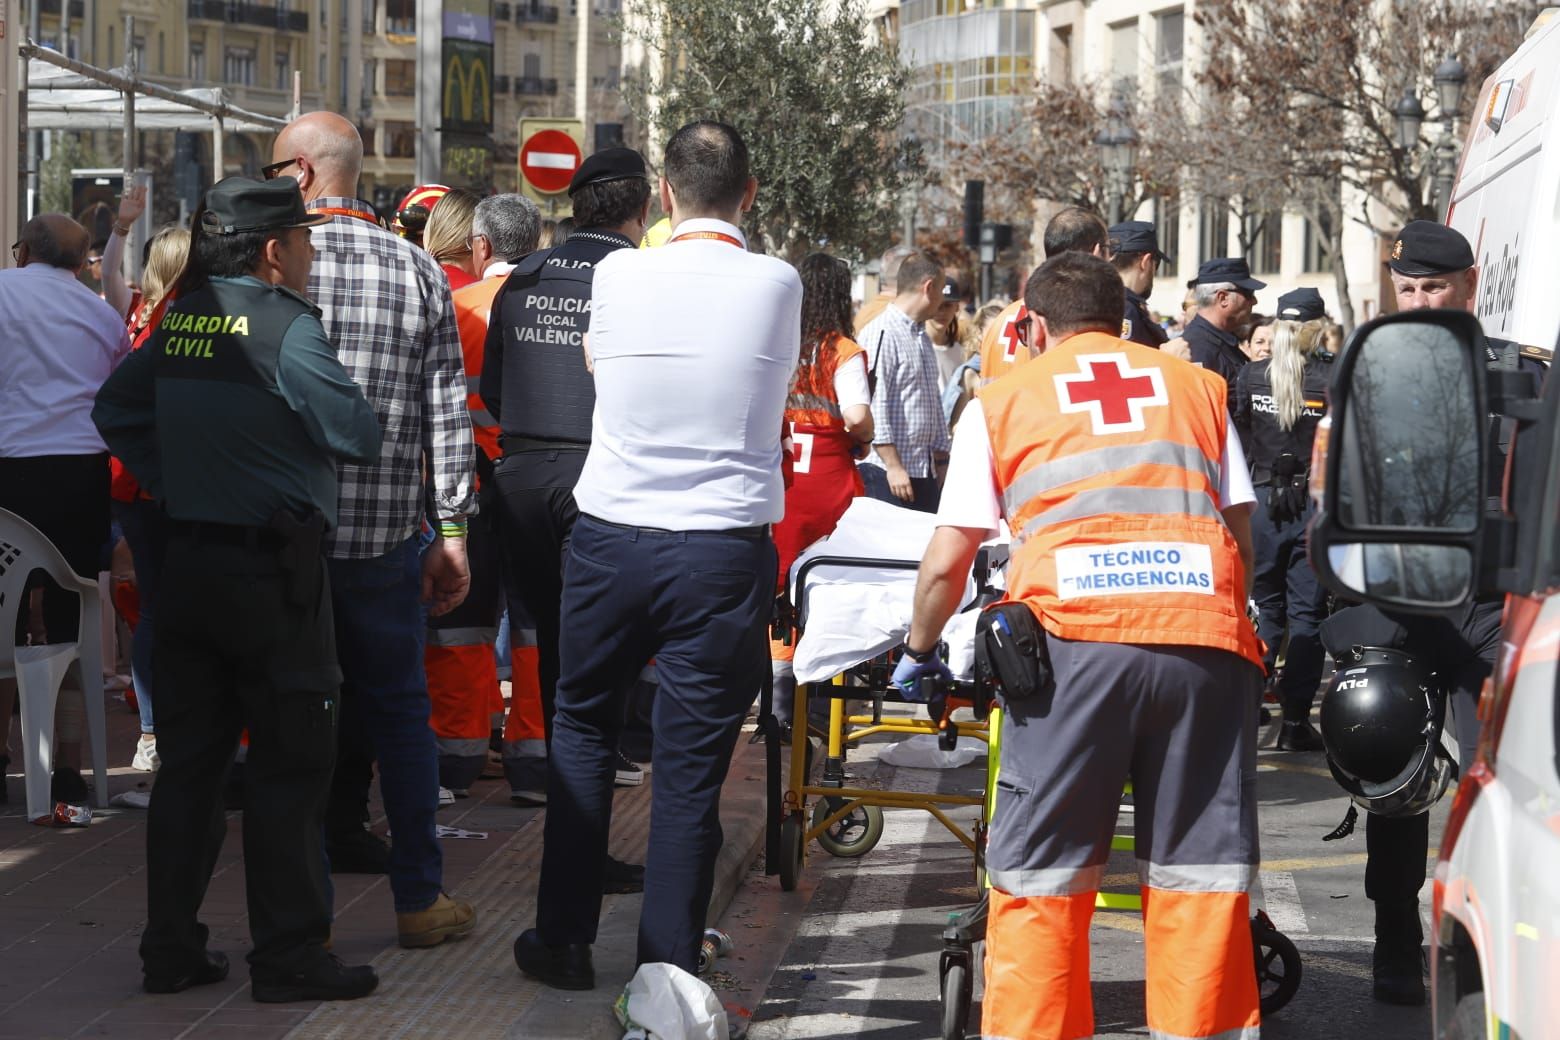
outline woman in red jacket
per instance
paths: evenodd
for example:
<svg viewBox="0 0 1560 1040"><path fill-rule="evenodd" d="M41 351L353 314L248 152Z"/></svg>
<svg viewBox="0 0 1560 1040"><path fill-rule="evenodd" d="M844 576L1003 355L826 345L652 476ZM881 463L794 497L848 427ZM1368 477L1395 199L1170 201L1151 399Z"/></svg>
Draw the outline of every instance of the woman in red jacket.
<svg viewBox="0 0 1560 1040"><path fill-rule="evenodd" d="M843 261L819 252L806 256L798 266L804 292L801 315L801 353L785 411L792 444L793 480L786 492L784 519L772 529L779 561L778 576L782 591L793 563L806 547L831 533L854 498L864 493L855 461L872 441L873 425L865 351L850 338L852 328L849 268ZM793 647L777 643L772 645L776 715L785 729L789 724L796 682L791 667Z"/></svg>

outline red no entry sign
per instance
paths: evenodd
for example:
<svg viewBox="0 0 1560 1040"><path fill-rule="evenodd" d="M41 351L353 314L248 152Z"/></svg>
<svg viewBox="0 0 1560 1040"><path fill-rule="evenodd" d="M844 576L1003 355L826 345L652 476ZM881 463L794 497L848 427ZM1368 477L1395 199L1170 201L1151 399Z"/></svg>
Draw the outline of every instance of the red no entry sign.
<svg viewBox="0 0 1560 1040"><path fill-rule="evenodd" d="M519 158L521 174L536 191L547 194L564 192L582 160L581 148L572 137L559 130L540 130L527 138L521 149Z"/></svg>

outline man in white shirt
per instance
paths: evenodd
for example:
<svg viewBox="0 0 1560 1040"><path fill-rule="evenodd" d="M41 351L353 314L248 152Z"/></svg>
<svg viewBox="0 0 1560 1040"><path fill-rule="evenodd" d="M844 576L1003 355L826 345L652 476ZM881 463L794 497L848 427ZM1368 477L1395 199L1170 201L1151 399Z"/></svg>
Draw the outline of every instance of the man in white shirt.
<svg viewBox="0 0 1560 1040"><path fill-rule="evenodd" d="M663 248L611 251L595 268L586 351L597 390L591 444L574 494L579 510L566 559L548 804L569 809L548 813L535 928L520 934L513 949L520 970L558 989L589 989L595 984L590 952L599 917L619 728L628 683L653 656L658 671L652 817L638 945L639 962L668 962L694 972L721 839L718 797L743 719L768 667L766 623L777 567L768 529L783 513L781 433L786 395L799 355L801 287L797 272L778 259L749 252L739 222L757 194L745 144L734 127L703 120L680 129L667 145L659 193L674 230Z"/></svg>
<svg viewBox="0 0 1560 1040"><path fill-rule="evenodd" d="M129 343L123 318L76 278L86 263L90 243L87 230L64 214L42 214L27 222L11 252L17 268L0 272L0 319L6 335L5 361L0 366L0 507L20 515L49 537L79 575L95 577L110 528L108 455L90 415L99 388L128 351ZM45 630L48 642L74 642L79 624L78 599L48 579L39 579L44 591L42 625L29 618L28 597L23 597L17 627L18 645L25 645L29 622ZM81 698L77 692L61 702L56 799L77 803L85 800L86 790L74 768L79 761ZM15 683L0 681L0 727L9 728Z"/></svg>

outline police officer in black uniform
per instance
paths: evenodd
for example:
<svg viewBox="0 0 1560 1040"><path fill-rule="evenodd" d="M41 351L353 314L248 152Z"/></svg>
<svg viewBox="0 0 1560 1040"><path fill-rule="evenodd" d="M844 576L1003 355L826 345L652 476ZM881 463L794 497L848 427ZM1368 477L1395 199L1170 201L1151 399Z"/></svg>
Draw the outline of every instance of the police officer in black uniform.
<svg viewBox="0 0 1560 1040"><path fill-rule="evenodd" d="M1267 284L1252 277L1245 258L1216 258L1204 262L1190 285L1195 295L1197 314L1186 326L1181 335L1190 348L1190 361L1222 376L1226 380L1229 410L1234 414L1236 377L1249 360L1240 348L1237 331L1249 316L1256 302L1256 292ZM1243 447L1250 450L1242 434Z"/></svg>
<svg viewBox="0 0 1560 1040"><path fill-rule="evenodd" d="M226 829L220 792L243 729L249 732L243 838L248 907L254 950L249 956L253 997L264 1002L357 998L374 990L378 979L371 966L347 967L325 950L332 918L321 841L321 815L334 761L339 683L330 596L320 543L337 510L336 462L373 463L382 441L373 410L341 364L305 291L314 254L307 228L331 219L307 214L296 180L233 177L210 188L193 231L190 260L166 313L144 349L134 352L100 389L93 415L106 443L165 509L169 536L160 593L155 666L161 767L149 806L147 853L148 923L139 945L147 991L174 992L226 978L228 958L207 948L208 928L196 920Z"/></svg>
<svg viewBox="0 0 1560 1040"><path fill-rule="evenodd" d="M1120 337L1158 350L1169 338L1161 326L1152 318L1147 305L1146 295L1152 288L1156 269L1160 262L1174 264L1173 259L1162 251L1158 245L1156 227L1152 222L1132 220L1113 225L1107 230L1110 261L1121 277L1125 287L1125 312Z"/></svg>
<svg viewBox="0 0 1560 1040"><path fill-rule="evenodd" d="M1374 997L1388 1003L1416 1005L1425 1002L1418 893L1425 879L1429 840L1428 813L1402 818L1367 815L1366 895L1375 902ZM1435 671L1447 690L1456 726L1460 762L1465 766L1473 761L1479 733L1477 702L1483 683L1492 670L1499 647L1503 596L1481 598L1448 616L1390 615L1408 631L1404 649ZM1443 225L1421 220L1406 224L1393 243L1388 264L1399 310L1439 307L1473 310L1480 275L1470 245L1460 233ZM1498 512L1512 423L1491 415L1493 450L1485 483L1490 509ZM1538 384L1546 372L1539 362L1521 357L1518 344L1488 336L1483 349L1489 369L1530 372Z"/></svg>
<svg viewBox="0 0 1560 1040"><path fill-rule="evenodd" d="M598 151L583 162L569 186L576 228L562 245L527 256L510 275L493 306L480 383L481 398L501 427L502 455L494 468L501 506L501 536L506 543L513 586L536 624L543 716L550 745L559 666L558 651L563 561L577 514L573 493L590 445L596 392L582 346L589 322L594 266L613 250L636 247L644 236L651 190L643 157L629 148ZM511 790L546 791L545 777L510 775ZM542 760L517 759L505 764L512 771Z"/></svg>
<svg viewBox="0 0 1560 1040"><path fill-rule="evenodd" d="M1285 751L1321 751L1323 743L1308 718L1322 676L1324 652L1318 629L1325 616L1326 598L1307 557L1307 529L1315 508L1308 493L1309 464L1316 427L1325 413L1332 358L1323 341L1328 324L1322 299L1315 289L1301 288L1279 296L1274 356L1244 366L1237 377L1234 420L1245 442L1258 504L1252 519L1254 555L1253 595L1259 611L1259 632L1266 646L1264 664L1282 706L1283 720L1276 746ZM1274 683L1276 659L1288 631L1284 670Z"/></svg>

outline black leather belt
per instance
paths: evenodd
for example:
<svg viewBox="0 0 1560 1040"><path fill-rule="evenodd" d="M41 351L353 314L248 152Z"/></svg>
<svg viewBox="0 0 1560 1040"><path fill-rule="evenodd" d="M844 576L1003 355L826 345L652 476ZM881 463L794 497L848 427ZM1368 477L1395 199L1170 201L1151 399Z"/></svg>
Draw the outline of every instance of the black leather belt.
<svg viewBox="0 0 1560 1040"><path fill-rule="evenodd" d="M757 525L748 527L725 529L675 531L668 529L635 525L628 525L611 522L592 514L583 514L595 522L608 527L620 530L642 532L660 535L674 534L683 535L690 534L723 536L752 541L758 541L768 537L770 530L769 525Z"/></svg>
<svg viewBox="0 0 1560 1040"><path fill-rule="evenodd" d="M169 518L167 528L169 534L186 538L200 544L229 546L257 550L279 550L286 544L286 540L279 532L267 527L244 525L233 525L213 522L180 520Z"/></svg>

